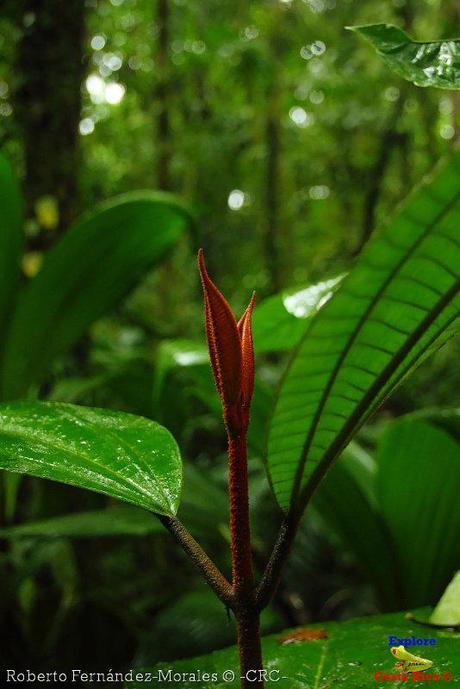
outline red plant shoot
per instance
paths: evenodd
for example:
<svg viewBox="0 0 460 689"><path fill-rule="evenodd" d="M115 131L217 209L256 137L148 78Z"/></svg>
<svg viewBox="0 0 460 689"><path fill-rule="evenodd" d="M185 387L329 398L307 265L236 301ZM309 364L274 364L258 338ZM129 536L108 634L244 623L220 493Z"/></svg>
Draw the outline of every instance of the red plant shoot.
<svg viewBox="0 0 460 689"><path fill-rule="evenodd" d="M202 249L199 250L198 261L204 294L206 333L212 369L218 393L222 402L223 414L228 438L230 516L230 526L232 565L232 587L235 598L235 613L237 621L242 677L262 668L262 662L259 627L259 616L255 599L255 586L252 561L249 510L246 436L249 422L250 408L254 387L254 352L251 327L251 317L255 301L255 293L239 322L235 318L227 301L211 280L207 272ZM255 682L252 674L253 681L246 684L243 678L243 686L263 687L263 681Z"/></svg>

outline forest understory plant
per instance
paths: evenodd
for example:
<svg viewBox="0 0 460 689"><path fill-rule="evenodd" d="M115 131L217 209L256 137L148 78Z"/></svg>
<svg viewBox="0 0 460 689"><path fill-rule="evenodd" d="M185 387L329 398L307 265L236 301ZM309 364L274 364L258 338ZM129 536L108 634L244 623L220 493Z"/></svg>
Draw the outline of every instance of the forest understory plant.
<svg viewBox="0 0 460 689"><path fill-rule="evenodd" d="M228 481L230 512L230 533L232 574L230 583L181 524L176 517L160 517L163 523L199 567L208 583L225 605L235 615L240 659L241 687L264 687L264 676L260 629L260 613L269 603L276 590L280 573L280 566L292 541L284 539L287 533L287 523L283 526L281 542L275 550L262 582L257 586L255 580L252 554L249 507L247 448L247 435L250 418L250 407L254 389L254 350L251 326L251 318L255 302L255 292L238 323L228 303L209 276L205 264L203 251L199 250L198 261L204 297L206 334L211 366L218 394L221 401L228 446ZM289 523L293 530L297 524L297 520L291 519Z"/></svg>
<svg viewBox="0 0 460 689"><path fill-rule="evenodd" d="M198 257L204 296L206 331L211 366L221 403L228 441L230 518L232 574L230 582L176 516L180 500L182 468L178 446L169 431L149 419L115 411L65 404L28 401L0 405L0 468L59 481L121 499L155 513L200 570L205 580L236 618L242 686L264 687L263 663L259 627L259 615L273 597L302 516L319 483L359 429L410 372L460 330L460 242L457 235L460 218L460 153L456 153L413 193L391 222L371 239L347 276L317 306L317 314L305 322L305 330L294 348L280 385L268 429L266 469L275 496L283 513L278 537L259 583L255 581L251 549L246 442L254 383L254 349L251 330L254 295L239 322L207 273L202 252Z"/></svg>

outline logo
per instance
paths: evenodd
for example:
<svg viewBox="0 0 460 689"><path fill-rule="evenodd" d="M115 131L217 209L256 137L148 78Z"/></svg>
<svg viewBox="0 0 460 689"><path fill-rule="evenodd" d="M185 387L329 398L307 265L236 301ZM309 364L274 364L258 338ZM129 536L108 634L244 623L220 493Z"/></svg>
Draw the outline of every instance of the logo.
<svg viewBox="0 0 460 689"><path fill-rule="evenodd" d="M390 647L390 652L396 660L393 672L388 672L376 671L374 674L374 679L379 682L417 682L421 681L426 682L451 682L453 678L452 672L434 672L428 673L427 670L433 667L433 661L416 655L409 652L405 646L401 644L402 645Z"/></svg>
<svg viewBox="0 0 460 689"><path fill-rule="evenodd" d="M402 645L396 647L392 647L391 650L392 655L397 659L395 666L400 672L418 672L426 670L433 665L433 661L422 658L411 653Z"/></svg>

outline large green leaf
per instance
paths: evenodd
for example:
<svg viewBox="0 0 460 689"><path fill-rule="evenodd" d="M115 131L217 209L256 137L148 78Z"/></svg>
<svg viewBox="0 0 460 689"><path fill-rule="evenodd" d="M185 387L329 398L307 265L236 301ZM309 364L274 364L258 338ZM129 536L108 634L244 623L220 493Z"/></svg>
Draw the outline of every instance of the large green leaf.
<svg viewBox="0 0 460 689"><path fill-rule="evenodd" d="M349 27L368 40L390 68L401 77L419 86L425 87L430 86L447 89L460 89L460 39L448 39L424 42L414 41L403 31L399 28L390 24L372 24L363 26Z"/></svg>
<svg viewBox="0 0 460 689"><path fill-rule="evenodd" d="M154 533L166 533L160 521L151 514L145 510L129 506L117 506L109 508L68 514L46 519L28 522L10 527L0 529L0 537L9 539L26 537L53 538L92 538L122 536L145 536Z"/></svg>
<svg viewBox="0 0 460 689"><path fill-rule="evenodd" d="M179 450L171 434L164 428L152 421L129 414L65 404L32 402L28 403L14 403L0 406L0 468L58 481L115 497L161 514L176 514L179 502L182 474Z"/></svg>
<svg viewBox="0 0 460 689"><path fill-rule="evenodd" d="M170 538L160 521L145 510L127 504L108 508L55 516L50 518L27 522L0 529L0 538L14 539L24 537L57 538L89 538L131 536L144 536L161 533ZM179 511L180 518L193 535L208 543L222 543L222 535L228 528L228 510L226 490L211 478L208 472L201 471L191 464L184 464L184 482ZM18 474L7 474L13 477Z"/></svg>
<svg viewBox="0 0 460 689"><path fill-rule="evenodd" d="M165 253L177 239L190 221L190 216L184 207L173 197L162 193L144 192L124 196L102 207L78 221L49 253L40 272L27 286L18 302L6 345L1 378L1 392L4 399L9 400L23 396L31 384L43 376L51 359L64 351L80 338L88 326L116 303Z"/></svg>
<svg viewBox="0 0 460 689"><path fill-rule="evenodd" d="M459 497L460 475L460 444L443 430L421 420L401 420L390 425L379 443L378 456L379 468L376 485L382 514L390 530L395 547L405 603L410 606L433 603L437 600L455 572L460 566L460 502Z"/></svg>
<svg viewBox="0 0 460 689"><path fill-rule="evenodd" d="M434 662L428 673L439 673L443 683L450 680L455 684L458 665L460 660L459 635L455 633L423 628L406 619L404 613L394 613L386 615L360 618L340 623L332 622L310 625L309 629L323 628L329 636L325 639L280 645L279 640L286 632L263 638L263 656L265 669L274 671L266 685L279 687L279 689L322 689L339 687L343 689L368 689L373 686L387 685L398 686L413 685L415 680L409 673L407 681L382 681L382 674L399 672L395 667L395 660L390 651L389 637L394 635L398 638L427 637L435 639L435 645L407 649ZM240 685L237 647L217 651L204 657L174 661L173 673L184 673L180 685L181 689L237 689ZM159 672L167 673L171 663L149 669L152 686L164 686L165 680ZM124 686L136 689L144 688L146 680L144 676L144 681L129 681ZM213 680L202 679L204 673L217 674ZM443 672L449 673L449 680L442 676ZM418 687L428 681L425 676L425 682L417 682ZM232 680L229 672L235 673Z"/></svg>
<svg viewBox="0 0 460 689"><path fill-rule="evenodd" d="M312 504L327 524L354 557L357 566L375 589L378 598L384 610L394 610L399 608L401 603L394 549L389 530L374 498L373 484L375 478L376 464L374 460L352 443L330 471L315 493ZM399 506L396 502L394 507L397 511Z"/></svg>
<svg viewBox="0 0 460 689"><path fill-rule="evenodd" d="M5 320L12 306L13 298L16 291L19 274L21 253L23 237L22 228L22 206L19 188L8 161L0 153L0 283L0 351L3 346L5 335Z"/></svg>
<svg viewBox="0 0 460 689"><path fill-rule="evenodd" d="M359 428L411 370L459 330L460 210L460 153L456 155L411 197L393 221L370 241L353 269L334 296L309 324L299 345L293 354L281 384L268 438L268 471L279 504L286 510L293 504L301 508L329 466Z"/></svg>

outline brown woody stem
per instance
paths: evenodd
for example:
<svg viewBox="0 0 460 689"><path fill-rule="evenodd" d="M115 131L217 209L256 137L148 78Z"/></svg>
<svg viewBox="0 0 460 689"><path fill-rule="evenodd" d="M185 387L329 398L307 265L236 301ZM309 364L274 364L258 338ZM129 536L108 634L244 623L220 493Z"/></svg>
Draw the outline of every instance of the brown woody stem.
<svg viewBox="0 0 460 689"><path fill-rule="evenodd" d="M235 599L231 585L198 543L191 535L177 517L159 515L159 519L170 532L183 549L191 558L194 563L202 573L207 583L214 591L227 607L233 609L235 604Z"/></svg>
<svg viewBox="0 0 460 689"><path fill-rule="evenodd" d="M258 611L263 610L269 603L276 591L280 580L282 570L291 549L293 541L296 535L301 515L288 514L282 523L279 531L277 539L259 585L256 592L256 604Z"/></svg>

